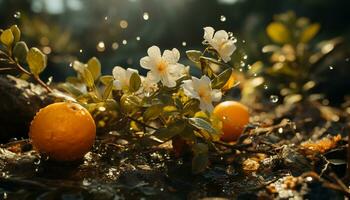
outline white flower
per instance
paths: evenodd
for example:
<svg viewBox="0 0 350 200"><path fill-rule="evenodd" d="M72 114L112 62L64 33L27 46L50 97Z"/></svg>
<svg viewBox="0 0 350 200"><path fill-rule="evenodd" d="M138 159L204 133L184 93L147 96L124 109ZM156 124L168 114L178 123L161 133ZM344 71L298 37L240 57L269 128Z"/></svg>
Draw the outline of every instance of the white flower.
<svg viewBox="0 0 350 200"><path fill-rule="evenodd" d="M144 57L140 60L140 65L144 68L150 70L147 75L151 81L157 83L160 81L162 82L164 86L171 87L176 86L176 81L182 74L184 66L178 63L180 56L179 51L175 48L171 50L165 50L162 56L160 49L156 46L152 46L147 50L148 56Z"/></svg>
<svg viewBox="0 0 350 200"><path fill-rule="evenodd" d="M137 73L138 75L138 70L133 69L129 68L125 70L125 69L119 66L115 66L117 67L114 67L113 71L112 71L114 79L114 85L117 90L127 90L129 87L130 78L133 73Z"/></svg>
<svg viewBox="0 0 350 200"><path fill-rule="evenodd" d="M149 77L149 76L145 77L141 77L142 83L142 95L148 96L153 92L157 90L158 88L157 84L152 81Z"/></svg>
<svg viewBox="0 0 350 200"><path fill-rule="evenodd" d="M183 81L182 89L183 88L184 89L184 93L188 96L192 98L198 99L200 102L200 109L204 111L212 112L213 108L212 102L217 102L221 100L222 94L220 90L211 88L211 81L208 76L203 76L199 79L193 76L191 80L187 80Z"/></svg>
<svg viewBox="0 0 350 200"><path fill-rule="evenodd" d="M211 27L205 27L204 30L204 41L206 42L214 48L218 53L224 62L227 62L231 60L231 56L236 49L236 47L233 41L229 36L227 32L223 30L221 30L217 31L214 35L215 30Z"/></svg>

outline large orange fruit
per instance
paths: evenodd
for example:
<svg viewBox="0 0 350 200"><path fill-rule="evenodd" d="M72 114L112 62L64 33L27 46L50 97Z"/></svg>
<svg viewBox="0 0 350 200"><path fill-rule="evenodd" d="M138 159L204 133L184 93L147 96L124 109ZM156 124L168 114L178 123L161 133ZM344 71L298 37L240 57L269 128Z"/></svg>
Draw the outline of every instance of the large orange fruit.
<svg viewBox="0 0 350 200"><path fill-rule="evenodd" d="M242 104L238 102L234 101L226 101L217 105L214 109L213 114L219 118L222 122L222 128L223 134L221 138L222 141L229 142L236 141L242 133L245 127L249 122L249 115L248 108Z"/></svg>
<svg viewBox="0 0 350 200"><path fill-rule="evenodd" d="M94 142L96 134L96 128L94 120L88 111L79 104L66 102L62 102L60 103L55 103L41 109L36 115L31 123L29 134L33 145L40 153L47 155L50 159L60 161L72 161L80 159L90 150Z"/></svg>

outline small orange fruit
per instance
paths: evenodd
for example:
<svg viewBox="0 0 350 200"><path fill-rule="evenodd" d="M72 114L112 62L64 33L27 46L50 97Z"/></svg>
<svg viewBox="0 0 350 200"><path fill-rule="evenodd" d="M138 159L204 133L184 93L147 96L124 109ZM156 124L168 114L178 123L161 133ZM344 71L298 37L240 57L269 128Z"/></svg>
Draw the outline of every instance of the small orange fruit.
<svg viewBox="0 0 350 200"><path fill-rule="evenodd" d="M96 128L94 120L88 111L80 105L75 103L62 102L60 103L55 103L41 109L36 115L31 123L29 134L33 145L38 151L50 157L50 159L60 161L72 161L80 159L90 150L94 142L96 134Z"/></svg>
<svg viewBox="0 0 350 200"><path fill-rule="evenodd" d="M227 142L231 142L237 140L242 133L244 129L244 128L249 122L249 115L248 108L242 104L238 102L234 101L226 101L217 105L214 109L213 114L219 118L222 122L222 127L223 135L221 136L221 140Z"/></svg>

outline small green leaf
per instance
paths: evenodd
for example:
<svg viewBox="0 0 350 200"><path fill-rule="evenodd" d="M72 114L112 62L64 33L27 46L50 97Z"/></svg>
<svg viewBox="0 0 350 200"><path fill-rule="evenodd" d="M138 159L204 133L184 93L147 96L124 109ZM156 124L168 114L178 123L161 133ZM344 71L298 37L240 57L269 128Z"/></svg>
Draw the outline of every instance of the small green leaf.
<svg viewBox="0 0 350 200"><path fill-rule="evenodd" d="M230 68L231 69L227 69L212 80L211 85L213 89L221 89L227 82L230 78L232 74L232 69Z"/></svg>
<svg viewBox="0 0 350 200"><path fill-rule="evenodd" d="M169 140L175 136L181 134L184 129L186 125L185 121L179 120L174 123L169 125L168 127L164 128L162 128L156 131L153 135L154 136L161 140L165 141Z"/></svg>
<svg viewBox="0 0 350 200"><path fill-rule="evenodd" d="M120 102L121 110L125 113L133 113L139 109L140 105L140 99L134 95L127 95L125 94L121 97Z"/></svg>
<svg viewBox="0 0 350 200"><path fill-rule="evenodd" d="M18 42L20 40L21 32L17 25L14 25L10 27L11 30L14 37L14 43Z"/></svg>
<svg viewBox="0 0 350 200"><path fill-rule="evenodd" d="M87 66L87 67L91 73L95 81L96 80L101 76L101 66L100 61L95 57L93 57L88 61Z"/></svg>
<svg viewBox="0 0 350 200"><path fill-rule="evenodd" d="M190 99L190 100L186 102L184 106L183 111L182 111L184 115L193 115L198 111L200 102L198 101L200 100L194 99Z"/></svg>
<svg viewBox="0 0 350 200"><path fill-rule="evenodd" d="M75 97L78 97L84 94L76 87L73 84L69 83L61 83L63 84L59 84L58 87L61 88Z"/></svg>
<svg viewBox="0 0 350 200"><path fill-rule="evenodd" d="M114 79L113 76L109 75L105 75L100 77L100 82L105 85L109 85L110 82L113 82Z"/></svg>
<svg viewBox="0 0 350 200"><path fill-rule="evenodd" d="M300 42L305 43L309 42L312 38L314 38L317 33L318 33L320 29L320 25L318 23L314 23L309 26L301 33L300 38Z"/></svg>
<svg viewBox="0 0 350 200"><path fill-rule="evenodd" d="M47 63L47 59L46 55L41 52L38 48L32 47L34 48L31 48L27 54L27 55L26 59L29 66L30 70L34 75L38 76L45 68Z"/></svg>
<svg viewBox="0 0 350 200"><path fill-rule="evenodd" d="M14 36L11 30L9 29L7 29L3 31L0 37L0 41L4 44L9 47L11 46L14 40Z"/></svg>
<svg viewBox="0 0 350 200"><path fill-rule="evenodd" d="M290 42L291 38L290 39L291 35L290 32L286 26L282 23L278 22L272 22L267 26L266 31L268 35L273 41L278 43L283 44Z"/></svg>
<svg viewBox="0 0 350 200"><path fill-rule="evenodd" d="M129 83L129 90L130 92L134 92L138 91L141 85L141 80L140 76L136 73L133 73L130 78Z"/></svg>
<svg viewBox="0 0 350 200"><path fill-rule="evenodd" d="M81 74L87 87L92 88L94 87L94 78L90 71L91 70L88 70L85 66L83 69L83 73Z"/></svg>
<svg viewBox="0 0 350 200"><path fill-rule="evenodd" d="M197 143L193 145L192 150L195 155L200 154L207 154L209 150L208 145L204 143Z"/></svg>
<svg viewBox="0 0 350 200"><path fill-rule="evenodd" d="M200 62L200 58L202 54L202 52L201 51L193 50L190 50L186 51L186 54L189 59L193 62L199 64Z"/></svg>
<svg viewBox="0 0 350 200"><path fill-rule="evenodd" d="M29 50L25 42L21 41L16 43L13 49L13 55L16 57L19 62L24 63L26 60L27 54Z"/></svg>
<svg viewBox="0 0 350 200"><path fill-rule="evenodd" d="M113 81L110 81L108 85L106 87L102 96L103 100L106 101L109 97L112 92L113 88Z"/></svg>
<svg viewBox="0 0 350 200"><path fill-rule="evenodd" d="M215 128L213 128L211 124L207 121L201 118L195 117L194 118L190 118L188 119L190 124L196 128L200 130L202 130L206 131L210 134L214 134L215 135L219 134Z"/></svg>
<svg viewBox="0 0 350 200"><path fill-rule="evenodd" d="M192 160L192 172L195 174L197 174L204 171L207 167L209 164L209 159L208 154L197 154L199 155L195 155Z"/></svg>
<svg viewBox="0 0 350 200"><path fill-rule="evenodd" d="M147 108L143 114L143 120L146 121L154 120L162 113L163 109L163 105L159 104L155 104L157 105L153 105Z"/></svg>

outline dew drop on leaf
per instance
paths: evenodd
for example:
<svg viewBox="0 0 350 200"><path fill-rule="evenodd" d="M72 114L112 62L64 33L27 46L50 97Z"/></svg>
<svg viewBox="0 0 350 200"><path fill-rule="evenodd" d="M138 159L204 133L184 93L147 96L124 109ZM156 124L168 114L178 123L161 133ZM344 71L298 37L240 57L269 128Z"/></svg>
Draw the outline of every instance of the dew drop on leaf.
<svg viewBox="0 0 350 200"><path fill-rule="evenodd" d="M227 21L226 20L226 17L223 15L220 16L220 21L223 22Z"/></svg>
<svg viewBox="0 0 350 200"><path fill-rule="evenodd" d="M20 19L21 15L22 14L18 11L14 13L13 17L17 19Z"/></svg>
<svg viewBox="0 0 350 200"><path fill-rule="evenodd" d="M149 14L146 12L144 12L143 15L143 19L147 21L149 18Z"/></svg>
<svg viewBox="0 0 350 200"><path fill-rule="evenodd" d="M271 95L270 97L270 101L273 103L277 103L279 101L279 97L276 95ZM265 90L266 89L268 88L265 88L266 85L264 85Z"/></svg>
<svg viewBox="0 0 350 200"><path fill-rule="evenodd" d="M127 40L123 40L122 43L124 45L128 44L127 43Z"/></svg>

